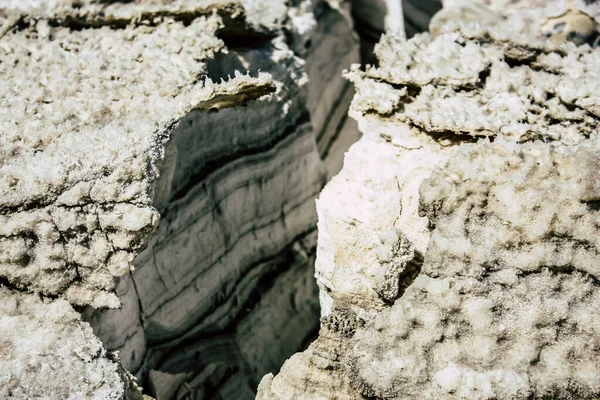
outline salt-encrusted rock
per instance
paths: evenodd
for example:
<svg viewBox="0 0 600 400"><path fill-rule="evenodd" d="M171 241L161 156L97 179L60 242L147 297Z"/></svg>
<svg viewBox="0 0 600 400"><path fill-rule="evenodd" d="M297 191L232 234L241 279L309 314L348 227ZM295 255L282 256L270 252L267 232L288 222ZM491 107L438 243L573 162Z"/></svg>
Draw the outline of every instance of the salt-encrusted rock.
<svg viewBox="0 0 600 400"><path fill-rule="evenodd" d="M68 299L73 305L86 306L85 315L108 350L119 350L122 364L161 399L203 394L239 399L252 398L260 377L279 368L285 358L310 342L318 327L317 288L312 278L316 243L314 199L329 176L339 169L343 152L358 136L356 124L345 117L353 90L340 72L358 59L358 50L346 2L305 1L296 2L219 1L147 2L0 2L4 23L0 36L1 105L0 202L0 275L13 288ZM92 308L119 307L102 313Z"/></svg>
<svg viewBox="0 0 600 400"><path fill-rule="evenodd" d="M241 76L223 86L192 84L206 71L206 62L225 46L215 35L220 24L218 16L197 18L188 25L172 20L152 28L132 25L124 29L101 28L102 40L98 41L94 29L75 31L69 28L53 27L44 19L28 19L23 29L15 28L3 37L2 72L2 152L0 158L1 225L0 241L3 257L0 273L14 285L50 295L63 294L73 304L115 307L119 301L110 293L115 287L115 278L128 272L134 257L158 222L158 216L152 204L158 165L163 155L163 147L176 123L189 112L202 112L214 107L234 105L275 91L275 84L267 77L253 78ZM128 57L115 58L123 51ZM176 68L180 73L168 72Z"/></svg>
<svg viewBox="0 0 600 400"><path fill-rule="evenodd" d="M522 399L563 398L592 399L600 397L600 315L595 305L600 299L599 185L597 178L600 167L598 53L589 46L550 40L539 29L553 10L532 10L504 15L485 9L490 17L488 26L468 21L440 26L434 38L426 34L407 41L385 36L377 48L380 67L348 73L358 88L351 111L365 136L347 153L342 171L329 183L318 201L319 233L316 273L321 293L322 318L320 336L305 353L291 357L277 376L266 375L259 388L259 399L347 399L356 398L395 399Z"/></svg>
<svg viewBox="0 0 600 400"><path fill-rule="evenodd" d="M89 325L81 320L81 317L66 300L42 300L38 297L11 291L0 285L0 370L0 397L4 399L21 399L32 398L55 399L96 399L100 400L141 399L134 383L122 369L116 356L107 353Z"/></svg>
<svg viewBox="0 0 600 400"><path fill-rule="evenodd" d="M600 4L592 1L576 0L564 1L560 0L546 1L511 1L510 4L503 0L445 0L443 9L433 17L429 25L431 34L435 36L440 29L451 31L458 29L460 25L470 25L470 30L476 25L482 25L491 28L503 19L509 19L512 28L501 34L518 42L524 37L538 36L540 32L552 41L559 42L569 40L579 45L585 43L595 46L599 35L598 22L593 19L600 17ZM505 23L499 26L507 26Z"/></svg>

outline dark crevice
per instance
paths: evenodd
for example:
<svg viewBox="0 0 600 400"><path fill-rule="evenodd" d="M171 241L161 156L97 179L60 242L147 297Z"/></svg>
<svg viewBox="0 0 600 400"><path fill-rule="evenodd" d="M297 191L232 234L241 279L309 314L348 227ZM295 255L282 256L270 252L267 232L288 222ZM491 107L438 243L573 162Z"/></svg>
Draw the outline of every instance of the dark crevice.
<svg viewBox="0 0 600 400"><path fill-rule="evenodd" d="M33 292L27 289L27 285L19 285L21 284L11 282L8 278L4 276L0 276L0 286L8 289L9 290L23 294L36 294L43 301L44 299L57 300L60 296L58 295L40 292Z"/></svg>
<svg viewBox="0 0 600 400"><path fill-rule="evenodd" d="M277 35L277 31L263 31L252 29L243 23L228 23L227 18L224 18L224 26L215 33L225 44L228 49L232 50L237 49L258 48L263 46L268 42L274 39ZM234 21L231 17L230 21Z"/></svg>
<svg viewBox="0 0 600 400"><path fill-rule="evenodd" d="M419 124L414 121L404 121L409 127L418 129L422 133L430 137L437 142L441 143L445 146L454 145L459 145L462 143L475 143L479 140L486 139L493 143L495 137L495 133L488 136L484 135L475 135L470 132L460 131L454 131L442 129L438 130L432 130ZM380 116L380 114L374 111L372 112L367 112L364 114L375 114Z"/></svg>
<svg viewBox="0 0 600 400"><path fill-rule="evenodd" d="M383 83L389 85L393 88L397 90L401 90L406 88L407 92L405 96L406 99L411 99L411 97L413 102L420 93L423 88L419 85L411 82L399 83L394 83L382 78L378 78L372 77L367 76L367 78L379 83Z"/></svg>
<svg viewBox="0 0 600 400"><path fill-rule="evenodd" d="M491 73L491 66L489 66L478 73L478 79L475 85L478 89L484 89L487 83L487 79L490 77Z"/></svg>
<svg viewBox="0 0 600 400"><path fill-rule="evenodd" d="M566 102L561 98L559 98L560 103L569 111L578 111L578 110L583 112L589 117L596 121L600 121L600 116L598 116L594 114L587 109L583 107L576 104Z"/></svg>
<svg viewBox="0 0 600 400"><path fill-rule="evenodd" d="M220 388L239 371L239 367L228 367L217 381L213 383L208 381L203 383L204 394L204 398L209 399L220 400L221 398L219 391ZM192 397L190 398L194 399L197 397ZM221 400L226 400L225 398ZM200 395L197 396L200 398Z"/></svg>
<svg viewBox="0 0 600 400"><path fill-rule="evenodd" d="M397 90L406 90L406 92L399 100L398 104L391 110L387 112L381 112L374 109L365 110L363 114L370 115L376 114L384 118L389 118L396 114L401 113L404 111L406 105L414 102L419 95L422 89L421 87L415 84L410 83L406 84L393 84L386 81L382 79L372 79L378 82L387 84L391 86Z"/></svg>
<svg viewBox="0 0 600 400"><path fill-rule="evenodd" d="M135 292L135 295L138 303L139 313L139 320L140 326L144 331L145 327L145 322L144 315L143 306L136 283L133 277L133 273L131 271L129 272L131 283L132 281L132 286Z"/></svg>
<svg viewBox="0 0 600 400"><path fill-rule="evenodd" d="M310 331L309 329L305 336L301 341L300 343L299 350L297 351L302 351L308 348L319 336L320 327L319 324L315 324L315 326Z"/></svg>
<svg viewBox="0 0 600 400"><path fill-rule="evenodd" d="M573 275L578 274L584 277L594 285L600 287L600 279L589 273L585 271L578 269L571 265L567 265L565 266L542 266L535 270L525 270L517 269L517 273L519 277L525 277L533 275L540 275L547 271L554 275L558 275L562 274L567 275ZM470 277L468 276L464 276L461 274L456 274L457 277ZM489 276L489 270L486 275ZM487 276L483 276L484 279Z"/></svg>
<svg viewBox="0 0 600 400"><path fill-rule="evenodd" d="M368 24L367 21L361 21L361 23L354 26L356 31L359 36L373 42L378 42L383 32L379 29ZM353 11L353 18L356 20L361 20L360 16L356 15Z"/></svg>
<svg viewBox="0 0 600 400"><path fill-rule="evenodd" d="M0 276L0 287L3 287L16 292L27 293L27 290L17 284L13 284L13 283L9 281L9 279L3 276Z"/></svg>
<svg viewBox="0 0 600 400"><path fill-rule="evenodd" d="M589 209L593 211L600 211L600 200L591 200L587 201L582 201L582 203L586 204Z"/></svg>
<svg viewBox="0 0 600 400"><path fill-rule="evenodd" d="M14 29L15 29L19 30L22 25L23 25L24 15L20 15L12 18L5 22L4 25L0 26L0 39L8 33Z"/></svg>
<svg viewBox="0 0 600 400"><path fill-rule="evenodd" d="M504 58L504 62L509 65L510 68L517 68L522 66L526 66L531 68L533 63L537 60L537 55L530 57L526 58L522 58L512 57L508 55L505 54Z"/></svg>
<svg viewBox="0 0 600 400"><path fill-rule="evenodd" d="M321 159L323 160L327 159L330 151L334 144L336 143L342 132L345 124L350 117L347 114L345 117L340 119L336 127L335 132L331 137L321 152Z"/></svg>
<svg viewBox="0 0 600 400"><path fill-rule="evenodd" d="M18 206L0 206L0 215L6 215L12 213L31 211L53 205L59 195L74 187L73 185L64 189L57 193L46 193L46 195L51 197L48 201L44 202L33 199L28 202ZM101 211L111 211L117 204L129 204L139 206L147 206L145 202L140 202L135 199L132 199L127 201L110 201L106 202L98 201L87 203L72 205L62 204L56 206L57 208L66 209L75 209L79 211L88 211L87 206L97 207ZM89 181L80 181L75 183L87 182Z"/></svg>
<svg viewBox="0 0 600 400"><path fill-rule="evenodd" d="M341 93L330 108L331 112L328 114L326 119L320 132L317 133L316 137L317 143L321 140L327 131L333 118L336 115L335 110L339 109L341 105L347 110L347 104L343 104L346 99L346 95L349 91L353 90L353 86L349 81L344 81L344 87ZM336 129L336 134L335 138L337 138L337 134L339 133L339 123ZM326 148L328 151L331 142L336 139L331 139ZM321 158L324 159L327 153L321 155ZM344 120L346 118L341 118Z"/></svg>
<svg viewBox="0 0 600 400"><path fill-rule="evenodd" d="M296 236L287 246L278 253L255 262L238 278L232 287L239 285L244 278L252 273L254 269L259 268L266 263L272 263L267 272L261 276L247 299L238 307L238 311L225 327L196 334L190 334L186 332L181 336L164 343L154 350L159 358L156 361L156 365L152 368L164 372L175 374L186 371L205 368L201 358L195 360L189 359L186 363L179 359L173 361L173 354L184 354L190 351L197 343L219 338L235 337L237 327L242 320L247 317L260 302L265 294L274 288L278 278L287 271L298 265L293 244L314 232L315 228ZM307 336L302 339L302 349L306 348L316 336L318 331L318 309L315 307L315 328L309 330ZM234 291L226 297L221 298L215 308L224 304L236 295ZM250 381L249 387L257 387L259 382L251 377L247 377ZM215 394L223 383L214 386ZM278 371L268 371L276 374ZM211 309L208 314L215 310ZM187 364L192 363L193 367ZM200 320L206 317L202 316ZM227 359L222 361L226 363Z"/></svg>
<svg viewBox="0 0 600 400"><path fill-rule="evenodd" d="M523 270L516 268L518 278L523 278L534 275L541 275L548 272L554 275L558 275L562 274L567 275L573 275L578 274L584 277L595 286L600 287L600 280L591 274L576 268L570 265L566 266L542 266L535 270ZM496 272L502 269L498 264L495 269L493 264L484 264L481 265L484 269L476 275L467 273L457 272L453 274L453 278L465 278L470 279L474 278L480 281L485 281L490 277L492 273ZM447 276L431 270L428 272L423 272L424 275L431 278L438 279L444 278ZM499 285L504 286L504 284L500 284Z"/></svg>
<svg viewBox="0 0 600 400"><path fill-rule="evenodd" d="M212 309L207 310L206 312L194 319L190 326L194 326L213 311L217 306L225 304L231 298L232 293L224 294L220 293L216 295L216 301ZM238 283L242 281L249 271L253 268L270 260L275 259L278 255L271 255L255 262L249 265L245 271L241 274L233 287L237 286ZM182 291L194 284L198 278L202 275L204 271L213 267L221 261L221 256L214 262L209 265L205 270L199 271L195 276L188 278L189 282L183 287L179 289ZM173 335L167 339L157 340L149 340L154 344L159 345L163 343L176 341L180 337L184 336L193 328L189 328L184 331ZM256 227L240 234L234 243L231 243L229 247L225 249L224 254L232 250L244 236L250 233L255 229L261 227ZM316 230L316 227L308 231L297 235L296 238L291 239L289 243L293 243L308 235ZM155 313L159 311L161 306L174 299L171 297L162 302L153 312L149 314L150 318ZM307 198L314 198L318 193L312 193L307 196ZM265 226L273 224L273 220L266 222ZM299 207L304 203L301 202L293 208ZM279 215L276 215L275 220L279 220Z"/></svg>
<svg viewBox="0 0 600 400"><path fill-rule="evenodd" d="M315 228L300 234L290 242L291 244L287 246L279 252L273 255L262 258L251 265L238 277L232 287L236 287L250 274L257 268L269 262L274 262L271 270L262 275L253 291L243 304L239 306L239 311L230 321L225 328L202 334L192 335L185 337L189 332L185 332L162 343L150 343L155 347L159 345L164 349L168 348L172 354L173 349L186 347L205 337L210 337L234 331L240 321L245 318L260 301L263 294L268 292L273 286L278 277L293 267L294 263L294 257L293 244L305 237L316 230ZM236 295L234 290L225 297L220 298L218 303L214 303L215 310ZM199 317L198 321L202 320L214 310L214 309L209 309L206 314ZM174 348L168 345L173 342L178 343Z"/></svg>
<svg viewBox="0 0 600 400"><path fill-rule="evenodd" d="M435 80L429 82L421 85L412 82L398 83L391 82L381 77L375 77L367 76L365 77L376 82L386 84L397 90L401 90L406 88L407 92L403 99L405 104L414 101L421 91L423 86L430 85L437 87L445 87L452 88L457 92L470 92L482 89L485 85L491 73L491 65L489 65L481 70L478 74L477 80L473 83L453 84Z"/></svg>

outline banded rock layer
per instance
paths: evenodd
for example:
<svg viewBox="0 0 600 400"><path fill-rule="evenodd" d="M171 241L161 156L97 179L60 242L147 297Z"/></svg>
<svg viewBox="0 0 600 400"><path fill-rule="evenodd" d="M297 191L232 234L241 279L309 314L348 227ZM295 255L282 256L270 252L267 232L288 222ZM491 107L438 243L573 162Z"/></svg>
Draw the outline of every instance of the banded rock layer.
<svg viewBox="0 0 600 400"><path fill-rule="evenodd" d="M0 39L2 152L0 156L0 276L11 289L64 299L79 307L108 351L119 351L122 365L159 399L207 396L214 398L251 398L261 376L278 369L284 359L310 341L318 322L317 288L312 278L316 242L314 200L329 176L338 170L344 149L359 136L355 124L345 117L352 90L340 72L358 59L358 50L345 2L305 1L289 7L285 2L247 2L208 1L158 2L58 2L50 7L44 2L0 2L4 23ZM121 398L129 384L120 377L123 389L105 398ZM40 393L30 386L25 397ZM57 357L68 365L68 355ZM98 388L90 397L104 395Z"/></svg>
<svg viewBox="0 0 600 400"><path fill-rule="evenodd" d="M365 136L347 152L342 170L326 187L318 200L319 228L316 274L321 296L322 316L319 337L307 350L288 359L277 376L265 375L259 387L258 399L528 399L565 398L592 399L600 397L600 329L597 303L600 299L599 185L598 78L599 53L586 44L580 46L549 40L538 28L557 12L550 8L503 13L476 6L472 13L483 12L492 17L486 26L469 18L439 25L434 35L425 34L406 41L386 35L376 48L380 67L349 72L348 76L358 86L351 110Z"/></svg>

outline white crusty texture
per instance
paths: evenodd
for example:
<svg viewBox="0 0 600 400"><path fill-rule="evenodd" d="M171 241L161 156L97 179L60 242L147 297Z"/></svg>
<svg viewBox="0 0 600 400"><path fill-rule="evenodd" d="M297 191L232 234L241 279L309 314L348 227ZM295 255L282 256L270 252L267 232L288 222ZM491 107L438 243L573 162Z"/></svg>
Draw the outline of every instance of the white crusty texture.
<svg viewBox="0 0 600 400"><path fill-rule="evenodd" d="M155 28L133 27L117 30L108 28L73 31L67 28L51 28L46 20L34 21L25 31L7 35L1 39L0 58L0 72L4 78L1 83L2 105L0 112L2 131L7 133L0 159L3 165L8 157L13 158L28 150L46 146L72 131L92 130L118 120L118 125L111 128L129 132L129 141L139 142L146 139L154 121L163 119L176 110L173 99L193 87L196 79L200 78L206 67L205 62L223 47L223 42L213 35L221 23L218 17L195 19L189 27L175 22L161 24ZM138 127L140 120L145 120L147 126Z"/></svg>
<svg viewBox="0 0 600 400"><path fill-rule="evenodd" d="M567 10L571 3L574 8L584 10L598 16L600 9L599 10L597 2L588 0L442 0L443 5L446 9L455 6L471 6L474 4L480 4L492 8L495 12L512 13L520 13L533 9L538 11L541 9L551 13L557 15Z"/></svg>
<svg viewBox="0 0 600 400"><path fill-rule="evenodd" d="M376 113L388 118L391 123L403 122L432 133L444 134L449 132L460 135L466 134L476 137L501 135L518 141L538 139L557 140L572 144L598 131L596 120L600 115L600 75L596 66L600 64L600 54L588 46L562 45L550 52L536 49L527 49L508 43L473 40L458 31L431 37L425 34L408 41L385 35L377 47L380 63L380 68L369 68L364 73L355 68L347 76L356 83L359 96L354 101L354 109L363 113Z"/></svg>
<svg viewBox="0 0 600 400"><path fill-rule="evenodd" d="M19 294L0 286L0 295L3 299L0 303L0 399L61 399L120 400L125 397L128 383L124 381L117 362L109 359L101 343L95 336L89 324L81 321L80 316L65 300L41 300L36 296Z"/></svg>
<svg viewBox="0 0 600 400"><path fill-rule="evenodd" d="M596 361L600 355L600 312L595 305L600 301L600 245L598 241L600 214L586 202L600 198L597 181L599 143L594 138L579 147L551 146L538 141L521 145L502 140L463 145L444 168L438 169L421 186L421 207L434 225L421 274L387 313L380 313L368 329L358 329L353 339L354 347L350 358L353 378L359 381L364 394L405 399L421 396L428 398L467 399L588 398L600 395L600 366Z"/></svg>
<svg viewBox="0 0 600 400"><path fill-rule="evenodd" d="M163 146L176 122L192 110L206 111L240 105L276 90L271 78L264 73L255 78L237 73L229 81L216 84L205 78L206 62L225 47L214 33L223 25L219 16L197 17L188 24L167 19L154 26L128 26L122 29L101 28L76 31L62 27L52 27L46 19L27 20L22 30L17 29L0 38L0 70L4 78L0 84L0 129L3 133L0 143L0 274L16 286L53 295L64 294L71 303L99 307L116 307L120 303L114 294L115 278L129 271L133 259L157 224L159 216L152 206L153 185L157 175L157 163L163 158Z"/></svg>
<svg viewBox="0 0 600 400"><path fill-rule="evenodd" d="M594 138L574 147L548 145L540 142L518 145L501 139L491 144L484 141L470 145L464 145L442 170L437 171L420 187L421 211L428 216L430 223L436 226L430 240L423 272L438 271L442 276L463 275L478 278L495 269L507 270L515 268L514 273L534 272L545 266L557 271L574 269L600 279L600 239L597 235L600 216L595 210L600 199L600 182L597 177L600 171L600 147Z"/></svg>
<svg viewBox="0 0 600 400"><path fill-rule="evenodd" d="M362 126L365 138L351 148L345 156L345 165L353 168L345 168L329 183L317 202L318 224L319 233L316 276L321 290L322 316L329 316L328 297L332 296L366 308L381 307L384 303L379 294L380 289L391 283L385 279L386 274L395 263L393 248L398 241L398 234L394 226L411 226L411 230L403 230L418 252L424 253L429 239L427 219L419 215L419 185L437 165L443 165L454 148L441 146L424 133L410 135L410 129L383 130L379 124ZM371 136L373 134L383 134L384 138ZM375 168L372 160L377 160Z"/></svg>
<svg viewBox="0 0 600 400"><path fill-rule="evenodd" d="M152 21L165 15L181 16L184 20L190 16L209 15L215 12L225 11L228 16L261 31L281 28L284 22L288 8L285 0L271 0L267 2L260 0L155 0L133 1L127 2L116 0L105 1L101 0L2 0L0 4L0 24L3 17L9 20L13 16L23 14L54 18L60 21L74 20L88 24L99 25L110 23L124 24L129 20L147 20Z"/></svg>
<svg viewBox="0 0 600 400"><path fill-rule="evenodd" d="M596 306L600 300L600 204L598 120L597 68L598 52L587 45L549 41L540 33L516 24L511 31L510 21L544 14L536 9L508 17L486 10L496 25L456 24L432 37L426 34L406 41L387 35L378 46L379 67L355 68L347 74L358 88L351 110L365 136L347 153L343 170L326 186L318 202L319 230L316 276L321 290L322 318L320 335L313 347L273 377L262 380L258 399L293 399L302 389L312 394L328 393L332 399L350 381L354 395L377 399L490 399L502 400L559 398L590 399L600 397L600 313ZM328 350L317 354L314 350L325 343Z"/></svg>
<svg viewBox="0 0 600 400"><path fill-rule="evenodd" d="M580 0L521 1L517 0L510 0L511 6L506 6L506 0L489 0L485 1L471 0L445 0L444 8L430 19L429 31L435 36L443 32L462 31L472 37L485 35L499 41L510 42L524 47L551 50L557 46L561 46L566 40L580 44L587 41L591 45L597 42L598 33L598 23L592 18L600 18L600 4L594 1ZM568 38L561 32L573 32L573 37Z"/></svg>
<svg viewBox="0 0 600 400"><path fill-rule="evenodd" d="M272 373L267 375L262 379L258 388L257 399L265 400L363 400L362 396L354 390L348 378L334 375L330 371L338 367L341 360L335 350L339 344L326 339L321 338L315 342L304 352L295 354L285 362L279 375L275 378ZM317 364L320 368L311 368L307 373L306 364ZM306 385L298 385L298 381L310 383Z"/></svg>

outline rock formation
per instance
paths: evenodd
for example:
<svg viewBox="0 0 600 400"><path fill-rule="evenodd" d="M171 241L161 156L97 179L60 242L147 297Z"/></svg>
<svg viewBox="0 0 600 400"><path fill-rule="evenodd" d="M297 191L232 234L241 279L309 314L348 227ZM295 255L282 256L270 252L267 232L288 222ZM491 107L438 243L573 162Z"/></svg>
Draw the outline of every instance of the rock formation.
<svg viewBox="0 0 600 400"><path fill-rule="evenodd" d="M133 382L114 357L106 352L88 324L82 321L80 316L66 300L42 300L38 297L11 291L0 286L1 303L0 309L0 397L4 399L19 399L31 398L32 393L49 396L45 398L103 399L122 398L138 399L142 398Z"/></svg>
<svg viewBox="0 0 600 400"><path fill-rule="evenodd" d="M317 289L312 276L316 241L316 215L313 202L329 176L338 171L344 150L359 137L355 122L345 118L353 90L340 73L359 57L347 3L340 1L239 1L212 0L168 2L72 1L33 1L0 3L1 138L0 169L0 271L2 304L19 303L3 309L1 318L12 318L24 327L37 324L45 311L52 317L37 330L50 338L65 328L64 343L42 343L28 352L34 372L43 351L57 371L72 368L88 382L70 393L81 398L119 398L132 391L130 380L67 303L80 310L108 351L118 351L122 366L137 377L140 384L162 399L208 396L240 399L253 398L260 376L278 369L284 359L307 344L318 327ZM28 375L12 374L8 381L0 379L0 391L22 399L42 394L60 399L69 376L48 386L27 383ZM0 354L1 361L16 367L24 358L26 343L8 343ZM69 341L79 328L82 333L81 341Z"/></svg>
<svg viewBox="0 0 600 400"><path fill-rule="evenodd" d="M596 305L600 300L600 187L598 180L600 145L598 132L600 118L599 53L590 46L581 26L594 26L595 5L560 16L567 6L500 10L465 2L446 10L432 20L432 34L419 35L407 41L392 35L384 36L376 49L379 65L362 71L357 66L346 75L358 88L350 111L364 135L345 156L343 170L324 188L317 205L319 217L316 274L320 292L322 315L319 337L305 352L290 357L278 375L265 375L259 387L258 399L549 399L592 399L600 397L600 313ZM580 22L544 31L560 17Z"/></svg>

